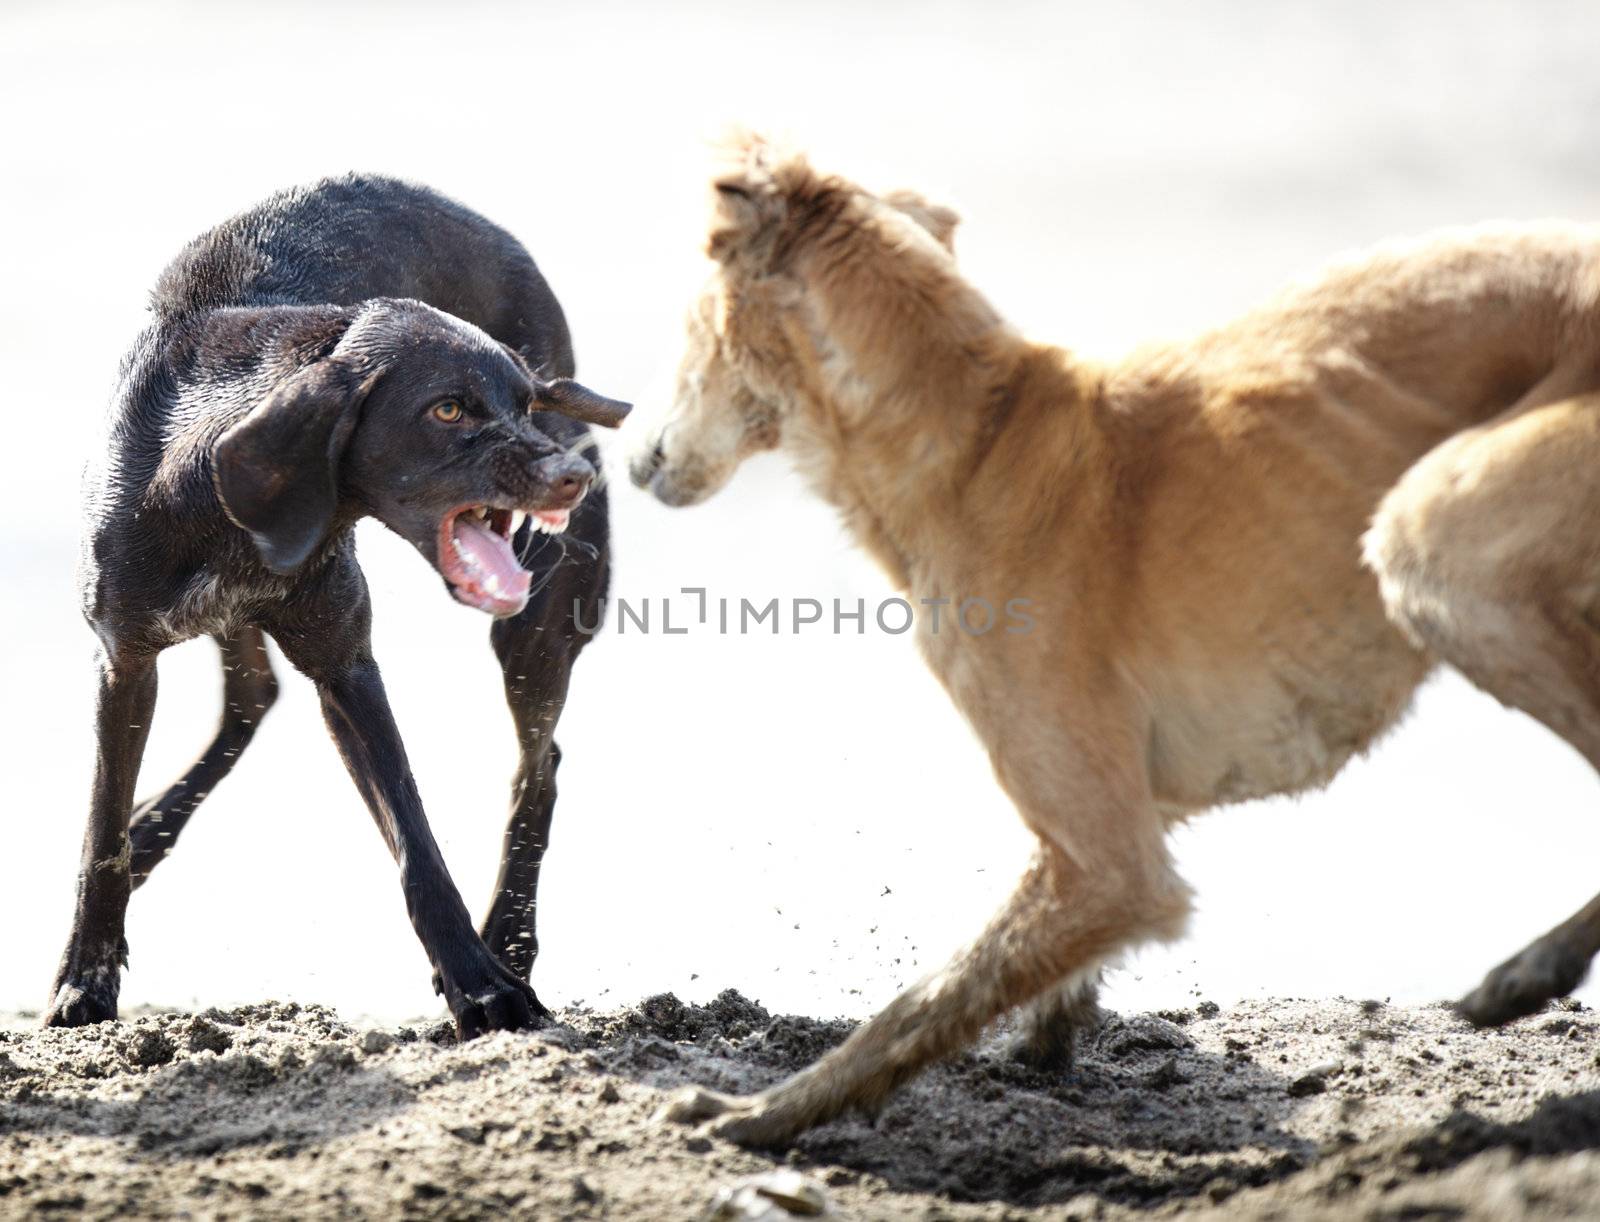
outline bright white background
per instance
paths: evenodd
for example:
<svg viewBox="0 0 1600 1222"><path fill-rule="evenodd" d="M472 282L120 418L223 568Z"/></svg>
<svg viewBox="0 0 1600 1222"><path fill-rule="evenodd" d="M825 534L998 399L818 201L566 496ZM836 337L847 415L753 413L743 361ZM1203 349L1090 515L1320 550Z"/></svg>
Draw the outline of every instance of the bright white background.
<svg viewBox="0 0 1600 1222"><path fill-rule="evenodd" d="M403 174L439 186L514 230L534 252L569 311L585 380L648 408L668 385L684 306L698 278L707 139L733 121L778 129L873 186L914 185L963 211L959 255L973 278L1028 331L1098 354L1217 321L1340 251L1390 235L1489 217L1600 216L1600 9L1576 3L1046 5L517 5L32 5L10 2L0 14L0 454L0 737L6 798L0 858L0 1009L39 1006L66 933L88 782L90 641L73 598L77 475L90 431L157 272L187 238L277 187L354 167ZM978 929L1020 869L1027 843L978 749L903 637L822 635L605 635L582 659L560 734L567 756L542 902L538 987L547 1002L611 1004L667 988L698 998L732 985L781 1009L863 1015ZM1179 834L1180 859L1201 900L1189 940L1139 955L1112 982L1111 1003L1126 1007L1267 995L1450 996L1600 888L1600 786L1566 746L1447 675L1427 688L1407 725L1323 794L1216 813ZM132 907L124 1002L194 1005L288 996L386 1017L438 1011L391 866L296 676L254 745ZM482 912L493 877L513 748L482 616L454 605L412 551L371 526L360 541L377 602L377 648L437 834L472 910ZM637 600L700 584L719 597L882 598L887 587L776 459L752 465L717 503L674 513L615 483L616 593ZM210 735L217 704L213 654L205 642L169 653L141 792L171 780Z"/></svg>

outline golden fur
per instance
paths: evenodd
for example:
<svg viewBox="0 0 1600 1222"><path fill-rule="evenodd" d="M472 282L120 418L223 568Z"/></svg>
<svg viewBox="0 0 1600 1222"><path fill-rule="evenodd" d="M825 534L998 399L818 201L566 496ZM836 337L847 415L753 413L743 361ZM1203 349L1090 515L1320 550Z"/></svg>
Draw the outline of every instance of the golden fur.
<svg viewBox="0 0 1600 1222"><path fill-rule="evenodd" d="M875 1109L894 1086L1016 1005L1032 1005L1041 1047L1055 1042L1100 963L1137 942L1179 934L1190 906L1165 844L1172 822L1211 806L1321 785L1399 717L1431 666L1444 660L1494 695L1543 721L1600 767L1600 229L1556 224L1467 230L1383 248L1298 287L1230 326L1108 366L1021 337L960 274L950 246L955 217L909 193L878 197L752 137L737 142L715 184L709 251L718 267L694 311L674 409L634 462L634 477L668 504L690 504L716 491L748 452L780 445L910 598L1031 598L1031 633L918 630L922 653L989 750L998 779L1039 841L1037 860L984 934L943 970L913 986L818 1064L750 1100L694 1092L672 1109L741 1141L773 1145L848 1108ZM1600 899L1494 972L1462 1006L1476 1022L1503 1022L1575 987L1600 944Z"/></svg>

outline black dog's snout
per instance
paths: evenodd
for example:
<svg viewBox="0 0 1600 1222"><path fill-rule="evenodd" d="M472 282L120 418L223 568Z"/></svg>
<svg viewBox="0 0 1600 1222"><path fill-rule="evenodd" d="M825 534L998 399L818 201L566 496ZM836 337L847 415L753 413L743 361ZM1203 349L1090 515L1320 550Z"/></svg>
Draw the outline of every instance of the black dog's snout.
<svg viewBox="0 0 1600 1222"><path fill-rule="evenodd" d="M565 506L576 504L589 488L596 476L595 468L582 457L572 454L560 454L541 460L536 468L536 474L541 484L547 489L550 496Z"/></svg>

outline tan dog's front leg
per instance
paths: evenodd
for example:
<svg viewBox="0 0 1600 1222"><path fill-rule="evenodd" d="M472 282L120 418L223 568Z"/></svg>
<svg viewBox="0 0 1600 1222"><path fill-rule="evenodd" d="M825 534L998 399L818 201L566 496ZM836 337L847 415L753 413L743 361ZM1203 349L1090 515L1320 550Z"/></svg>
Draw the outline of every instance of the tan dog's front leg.
<svg viewBox="0 0 1600 1222"><path fill-rule="evenodd" d="M752 1097L735 1098L692 1087L665 1107L662 1118L689 1123L710 1120L712 1132L744 1145L767 1147L783 1145L805 1130L854 1109L875 1114L893 1090L930 1063L969 1043L995 1018L1077 973L1090 969L1134 940L1177 934L1188 912L1188 893L1161 861L1159 868L1086 870L1053 845L1044 845L1014 894L980 937L941 971L918 982L823 1059L773 1088Z"/></svg>

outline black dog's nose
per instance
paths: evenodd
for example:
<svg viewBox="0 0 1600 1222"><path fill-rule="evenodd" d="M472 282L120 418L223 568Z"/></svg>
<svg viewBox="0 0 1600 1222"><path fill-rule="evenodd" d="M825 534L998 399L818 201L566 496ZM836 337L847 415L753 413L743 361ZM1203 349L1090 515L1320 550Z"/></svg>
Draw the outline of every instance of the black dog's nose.
<svg viewBox="0 0 1600 1222"><path fill-rule="evenodd" d="M596 473L594 467L579 455L561 454L544 459L538 464L537 473L542 484L547 488L550 495L565 505L575 504L585 493L595 478Z"/></svg>

